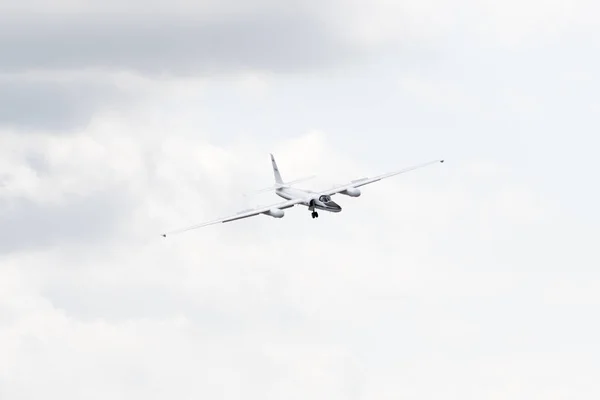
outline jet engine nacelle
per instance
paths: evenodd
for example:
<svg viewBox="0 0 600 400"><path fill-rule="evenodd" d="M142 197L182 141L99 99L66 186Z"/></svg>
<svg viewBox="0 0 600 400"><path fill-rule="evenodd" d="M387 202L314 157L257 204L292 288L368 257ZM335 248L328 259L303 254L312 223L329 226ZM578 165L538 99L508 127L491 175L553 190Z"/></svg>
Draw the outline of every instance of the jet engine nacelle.
<svg viewBox="0 0 600 400"><path fill-rule="evenodd" d="M339 193L352 197L358 197L362 194L361 193L360 189L356 188L349 188Z"/></svg>
<svg viewBox="0 0 600 400"><path fill-rule="evenodd" d="M275 218L282 218L285 214L285 212L283 210L275 208L273 208L263 214L265 214Z"/></svg>

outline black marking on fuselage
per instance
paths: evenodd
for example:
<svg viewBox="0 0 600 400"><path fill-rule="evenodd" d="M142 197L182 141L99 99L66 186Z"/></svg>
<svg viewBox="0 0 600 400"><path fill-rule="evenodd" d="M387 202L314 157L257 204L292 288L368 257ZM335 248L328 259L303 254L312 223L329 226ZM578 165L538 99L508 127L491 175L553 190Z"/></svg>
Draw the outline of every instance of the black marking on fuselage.
<svg viewBox="0 0 600 400"><path fill-rule="evenodd" d="M326 211L331 212L338 212L342 211L341 207L337 204L332 201L328 203L315 202L314 207L315 208ZM332 205L327 205L330 204L333 203Z"/></svg>

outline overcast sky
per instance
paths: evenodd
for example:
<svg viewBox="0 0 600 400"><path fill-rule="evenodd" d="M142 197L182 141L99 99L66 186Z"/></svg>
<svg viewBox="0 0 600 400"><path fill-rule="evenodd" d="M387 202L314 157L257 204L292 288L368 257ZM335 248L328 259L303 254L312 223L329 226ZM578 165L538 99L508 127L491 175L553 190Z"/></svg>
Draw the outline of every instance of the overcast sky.
<svg viewBox="0 0 600 400"><path fill-rule="evenodd" d="M600 289L598 152L600 120L600 31L598 2L521 0L444 2L440 0L374 1L141 1L57 0L0 1L0 399L360 399L596 399L600 397ZM318 178L302 185L313 190L443 157L447 162L366 187L361 198L336 197L344 212L312 219L305 208L288 209L283 220L261 217L206 228L163 239L162 232L278 200L273 194L245 197L241 194L272 184L268 152L274 152L285 179L317 174Z"/></svg>

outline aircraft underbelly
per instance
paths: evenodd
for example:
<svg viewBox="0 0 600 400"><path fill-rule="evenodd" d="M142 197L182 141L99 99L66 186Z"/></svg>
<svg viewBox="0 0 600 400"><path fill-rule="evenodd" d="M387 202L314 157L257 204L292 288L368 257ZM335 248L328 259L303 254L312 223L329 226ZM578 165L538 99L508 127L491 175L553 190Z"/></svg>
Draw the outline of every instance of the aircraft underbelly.
<svg viewBox="0 0 600 400"><path fill-rule="evenodd" d="M317 203L318 204L315 204L314 208L319 209L325 211L336 213L341 211L341 208L335 208L322 205Z"/></svg>

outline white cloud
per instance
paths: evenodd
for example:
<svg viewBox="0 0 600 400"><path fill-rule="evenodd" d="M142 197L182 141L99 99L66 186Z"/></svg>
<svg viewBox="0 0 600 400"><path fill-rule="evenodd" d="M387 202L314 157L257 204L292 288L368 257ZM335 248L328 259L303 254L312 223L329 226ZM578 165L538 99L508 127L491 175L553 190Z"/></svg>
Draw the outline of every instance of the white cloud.
<svg viewBox="0 0 600 400"><path fill-rule="evenodd" d="M543 71L549 76L567 76L570 69L541 60L511 75L504 69L524 64L520 51L501 50L501 46L546 48L553 40L594 30L586 21L594 5L576 1L566 13L559 3L454 4L439 2L395 2L298 4L306 15L327 25L329 33L366 51L381 50L390 58L398 57L396 44L409 42L423 53L439 46L438 58L418 61L373 58L378 68L295 75L273 74L271 57L259 69L234 61L235 68L216 75L168 76L89 68L19 70L0 74L0 82L110 86L130 97L119 105L111 99L89 112L89 122L61 135L42 122L33 133L18 125L0 129L0 399L79 398L366 398L598 398L598 323L592 318L599 302L595 218L591 175L572 167L580 152L597 146L575 140L575 129L557 127L546 98L558 88L531 71ZM361 198L339 197L344 212L312 220L305 209L290 209L282 220L261 217L202 229L162 240L159 233L277 199L271 194L243 199L240 194L272 183L268 153L274 151L286 180L317 173L318 178L303 185L316 189L444 155L448 162L366 187ZM164 10L176 4L173 14L199 14L211 21L233 3L145 3L144 7ZM59 2L56 11L140 10L123 3ZM571 103L555 95L556 112L593 130L594 120L573 116L573 109L589 110L589 98ZM268 10L276 16L282 5L267 2L240 5L238 17ZM557 136L577 144L577 151L551 147ZM479 43L502 52L496 57L472 51ZM540 154L559 155L560 163L540 163ZM581 71L586 88L594 88L594 74ZM576 177L584 183L574 196L565 184L578 185ZM1 3L6 11L33 3ZM530 82L550 85L542 92Z"/></svg>
<svg viewBox="0 0 600 400"><path fill-rule="evenodd" d="M24 194L39 202L68 201L72 193L90 191L93 187L123 183L128 187L118 228L78 249L79 244L68 237L42 251L7 253L2 256L1 338L3 362L0 368L3 398L32 398L62 392L64 398L95 396L160 398L168 396L238 398L241 393L251 398L310 397L325 393L330 398L412 395L429 399L444 391L458 398L468 384L474 397L549 393L542 380L561 376L569 394L574 374L585 370L542 370L533 383L512 385L529 378L529 370L509 368L475 383L481 369L493 368L505 347L489 344L503 338L493 331L495 318L510 325L511 315L480 315L463 308L463 301L509 311L502 299L507 297L544 311L548 306L518 294L523 283L535 278L540 269L528 264L529 252L550 244L542 233L548 218L558 222L564 216L535 192L524 186L510 169L475 160L472 165L443 164L367 188L360 199L340 198L344 213L324 216L316 223L302 210L289 210L284 220L261 218L208 228L162 241L158 234L165 228L191 223L236 209L243 179L258 182L271 176L263 148L213 145L200 135L163 136L140 121L138 128L117 119L99 121L84 134L46 138L12 135L5 151L17 168L4 170L9 189L25 180L27 190L2 191L3 202ZM326 170L318 184L329 184L333 176L354 177L375 168L348 158L322 133L314 132L290 141L281 141L276 149L283 173L290 178ZM20 171L30 169L23 158L31 151L41 152L48 166L44 173L26 181ZM437 356L430 350L444 345L463 350L476 343L480 360L473 362L473 350ZM419 378L397 386L392 382L408 373ZM551 251L539 259L546 266L553 264ZM515 352L506 365L513 365L524 356ZM577 303L595 304L595 297L587 297ZM532 333L542 335L546 320ZM480 186L492 178L501 185ZM510 254L508 269L500 254ZM540 288L551 287L553 280L543 281ZM456 371L447 378L446 363ZM419 350L430 355L424 365ZM534 357L532 363L543 363L543 358ZM431 387L431 379L442 383Z"/></svg>
<svg viewBox="0 0 600 400"><path fill-rule="evenodd" d="M400 89L404 92L413 96L421 101L434 106L444 111L477 112L481 107L476 97L466 92L465 89L458 84L445 80L436 82L418 77L414 76L404 76L399 80Z"/></svg>

